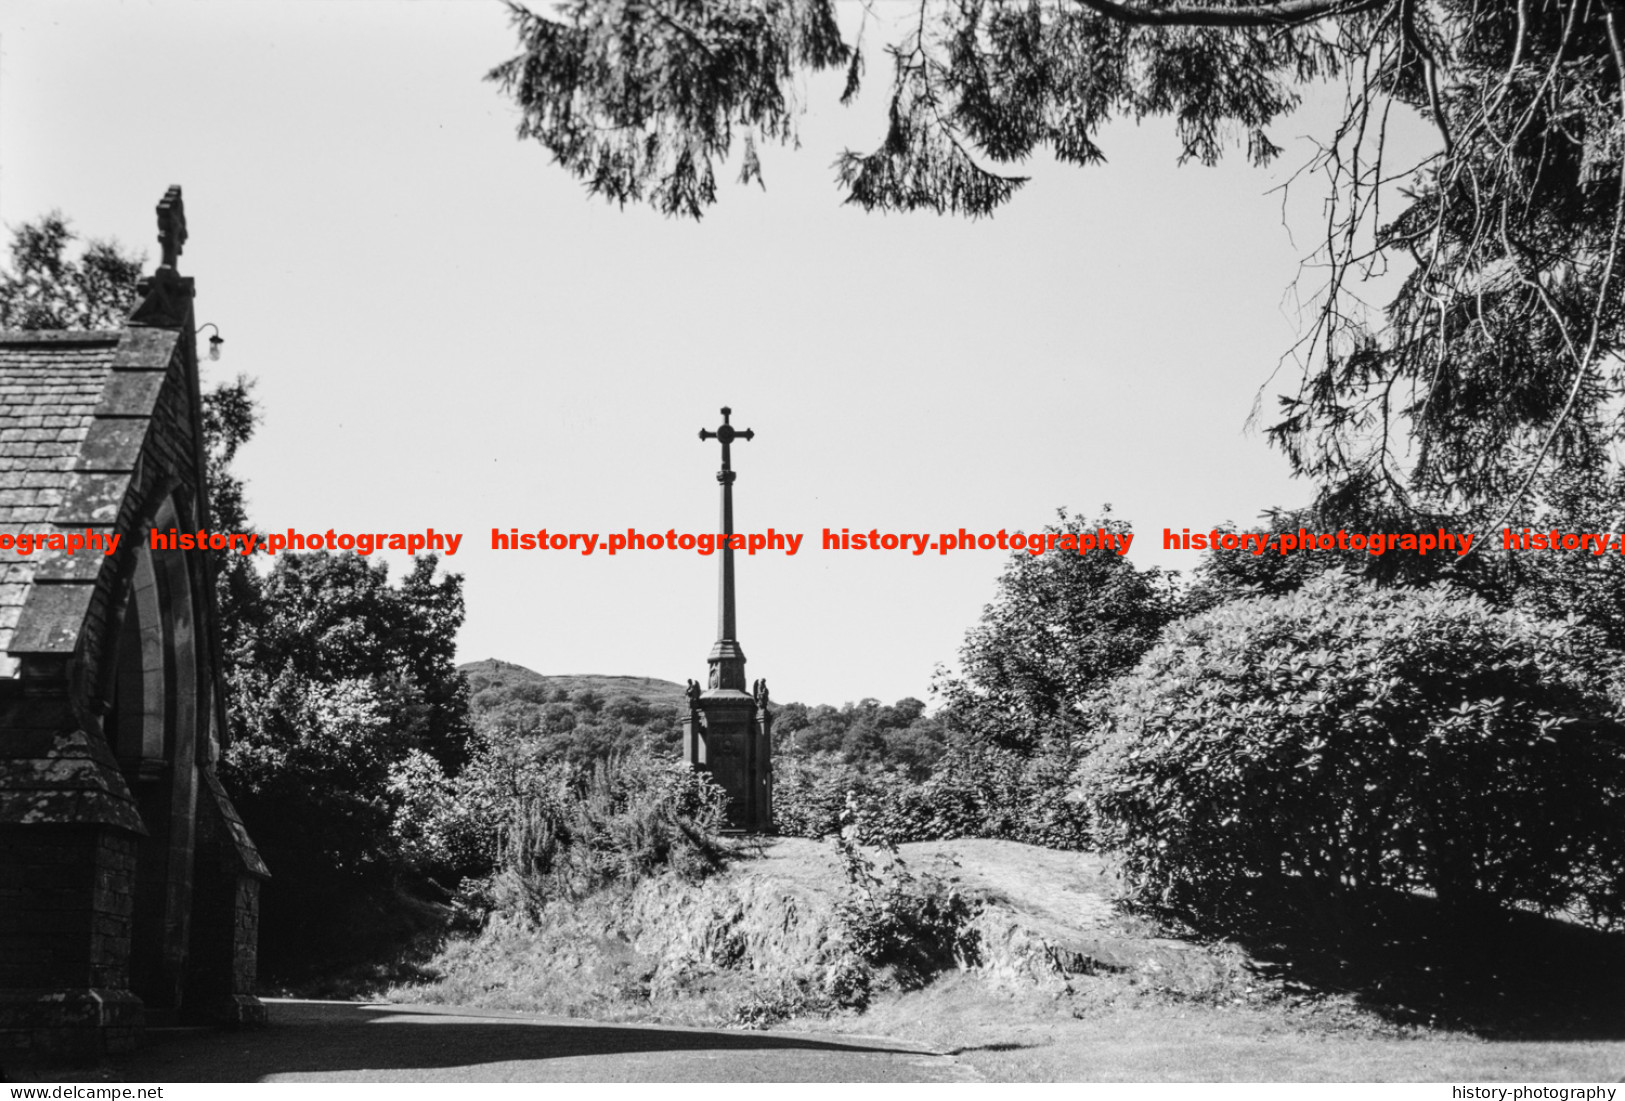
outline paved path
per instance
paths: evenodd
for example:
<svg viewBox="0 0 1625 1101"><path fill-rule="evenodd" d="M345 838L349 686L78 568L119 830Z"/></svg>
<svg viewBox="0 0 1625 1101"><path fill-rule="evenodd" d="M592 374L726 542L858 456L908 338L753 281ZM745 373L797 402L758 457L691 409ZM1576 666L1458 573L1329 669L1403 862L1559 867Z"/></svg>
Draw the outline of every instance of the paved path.
<svg viewBox="0 0 1625 1101"><path fill-rule="evenodd" d="M502 1082L507 1081L967 1081L977 1077L967 1064L917 1045L893 1040L744 1031L711 1031L647 1025L615 1025L496 1011L439 1007L268 999L271 1024L265 1029L234 1032L188 1028L149 1030L142 1050L113 1060L75 1081L177 1082L266 1081Z"/></svg>

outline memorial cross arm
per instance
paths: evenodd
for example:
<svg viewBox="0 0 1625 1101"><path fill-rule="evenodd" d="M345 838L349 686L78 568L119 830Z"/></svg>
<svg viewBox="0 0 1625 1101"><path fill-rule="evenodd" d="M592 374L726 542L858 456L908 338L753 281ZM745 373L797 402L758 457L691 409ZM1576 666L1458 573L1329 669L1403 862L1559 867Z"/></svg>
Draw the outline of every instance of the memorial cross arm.
<svg viewBox="0 0 1625 1101"><path fill-rule="evenodd" d="M731 473L730 446L734 440L739 439L748 441L754 438L754 431L750 429L738 430L729 423L731 412L730 407L722 407L723 424L714 431L702 428L699 432L699 437L702 441L712 439L718 439L722 446L722 472Z"/></svg>

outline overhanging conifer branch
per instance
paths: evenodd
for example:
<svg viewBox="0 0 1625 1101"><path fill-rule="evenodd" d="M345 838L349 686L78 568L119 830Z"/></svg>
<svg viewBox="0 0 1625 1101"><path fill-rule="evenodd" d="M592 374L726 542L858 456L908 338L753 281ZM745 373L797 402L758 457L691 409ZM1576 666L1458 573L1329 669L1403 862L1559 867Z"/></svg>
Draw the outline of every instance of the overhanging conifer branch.
<svg viewBox="0 0 1625 1101"><path fill-rule="evenodd" d="M1391 0L1283 0L1277 3L1250 5L1242 7L1215 7L1180 5L1160 8L1144 8L1107 0L1076 0L1081 6L1118 21L1136 25L1196 27L1244 27L1289 26L1334 16L1344 16L1385 6Z"/></svg>

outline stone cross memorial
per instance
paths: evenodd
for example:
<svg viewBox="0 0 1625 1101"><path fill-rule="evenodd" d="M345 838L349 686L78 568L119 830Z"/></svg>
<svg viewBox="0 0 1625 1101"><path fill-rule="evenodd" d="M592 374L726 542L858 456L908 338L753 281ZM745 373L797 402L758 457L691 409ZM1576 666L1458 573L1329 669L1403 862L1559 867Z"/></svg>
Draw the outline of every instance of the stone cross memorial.
<svg viewBox="0 0 1625 1101"><path fill-rule="evenodd" d="M684 758L691 766L707 771L728 794L727 823L732 830L767 833L772 831L770 718L766 682L760 679L746 692L744 653L736 638L732 488L736 476L731 467L731 444L755 438L752 429L739 430L729 424L730 408L722 407L723 424L716 430L700 430L701 440L717 439L722 446L722 465L716 477L721 489L722 546L720 552L718 635L708 658L709 672L705 690L692 680L688 687L689 715L684 724Z"/></svg>

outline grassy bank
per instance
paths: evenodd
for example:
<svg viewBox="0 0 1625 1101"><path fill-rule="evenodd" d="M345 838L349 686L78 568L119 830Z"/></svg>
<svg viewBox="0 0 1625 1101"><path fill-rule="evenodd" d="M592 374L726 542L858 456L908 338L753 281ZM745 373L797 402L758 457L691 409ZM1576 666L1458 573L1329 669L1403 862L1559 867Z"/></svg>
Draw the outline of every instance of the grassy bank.
<svg viewBox="0 0 1625 1101"><path fill-rule="evenodd" d="M392 989L391 1000L489 1007L593 1018L879 1034L921 1041L960 1055L989 1077L1003 1079L1195 1080L1208 1079L1412 1080L1619 1079L1625 1072L1625 1016L1592 996L1614 962L1620 938L1590 935L1570 945L1567 964L1545 956L1539 934L1520 932L1525 969L1560 966L1576 970L1548 975L1546 1004L1507 1008L1497 1016L1469 999L1474 1016L1448 1020L1439 1010L1457 996L1444 976L1429 993L1409 978L1346 959L1340 972L1312 952L1292 954L1291 946L1192 942L1113 907L1116 882L1101 857L976 839L904 845L900 851L915 875L950 882L976 902L969 930L975 951L929 981L881 967L858 992L863 967L840 909L849 892L839 856L830 844L782 838L735 857L724 871L697 884L666 875L606 890L569 906L548 906L531 921L495 920L478 935L453 941L425 968L426 980ZM1551 1001L1567 985L1575 992L1568 1018L1554 1019ZM1520 997L1520 988L1486 992L1491 1005Z"/></svg>

